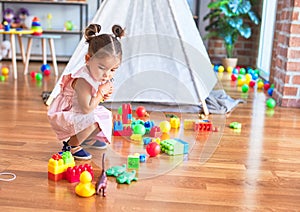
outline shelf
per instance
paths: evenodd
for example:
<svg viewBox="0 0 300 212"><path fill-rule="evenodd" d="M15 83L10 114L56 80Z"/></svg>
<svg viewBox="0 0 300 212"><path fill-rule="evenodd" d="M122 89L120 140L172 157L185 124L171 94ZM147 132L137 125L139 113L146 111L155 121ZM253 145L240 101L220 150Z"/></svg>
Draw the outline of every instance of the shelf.
<svg viewBox="0 0 300 212"><path fill-rule="evenodd" d="M74 5L86 5L89 4L85 1L65 1L59 0L55 1L51 0L0 0L0 2L7 3L18 3L35 4L57 4Z"/></svg>
<svg viewBox="0 0 300 212"><path fill-rule="evenodd" d="M74 34L79 35L77 34L81 34L83 33L79 30L73 30L69 31L61 29L43 29L43 33L48 34Z"/></svg>

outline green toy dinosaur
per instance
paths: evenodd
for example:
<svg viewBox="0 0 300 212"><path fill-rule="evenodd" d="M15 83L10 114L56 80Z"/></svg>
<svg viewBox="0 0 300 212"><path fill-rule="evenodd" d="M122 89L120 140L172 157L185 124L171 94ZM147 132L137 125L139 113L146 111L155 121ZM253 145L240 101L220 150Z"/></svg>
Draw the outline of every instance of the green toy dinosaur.
<svg viewBox="0 0 300 212"><path fill-rule="evenodd" d="M109 176L113 176L117 177L118 176L126 171L126 164L121 165L123 166L114 166L106 170L106 175Z"/></svg>
<svg viewBox="0 0 300 212"><path fill-rule="evenodd" d="M129 172L125 172L118 176L117 179L116 179L119 184L123 184L125 183L130 184L132 180L133 181L137 181L136 172L134 169L133 171Z"/></svg>

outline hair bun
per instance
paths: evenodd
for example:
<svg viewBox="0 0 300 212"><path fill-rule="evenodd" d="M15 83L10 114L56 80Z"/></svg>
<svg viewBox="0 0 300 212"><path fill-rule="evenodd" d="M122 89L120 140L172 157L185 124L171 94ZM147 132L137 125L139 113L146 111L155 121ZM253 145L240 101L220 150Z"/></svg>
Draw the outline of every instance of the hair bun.
<svg viewBox="0 0 300 212"><path fill-rule="evenodd" d="M125 31L123 30L121 26L117 25L115 25L112 27L112 31L115 36L116 37L120 38L124 36L125 35Z"/></svg>
<svg viewBox="0 0 300 212"><path fill-rule="evenodd" d="M94 37L98 34L99 34L101 30L101 26L98 24L90 24L86 29L84 34L87 42L88 42Z"/></svg>

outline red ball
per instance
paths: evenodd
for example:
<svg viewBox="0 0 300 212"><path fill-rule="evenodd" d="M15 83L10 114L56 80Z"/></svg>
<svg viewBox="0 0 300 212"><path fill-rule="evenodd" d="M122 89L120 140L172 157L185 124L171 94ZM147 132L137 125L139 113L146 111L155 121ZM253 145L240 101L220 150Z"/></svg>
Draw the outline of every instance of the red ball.
<svg viewBox="0 0 300 212"><path fill-rule="evenodd" d="M143 106L139 106L138 108L137 106L136 113L138 117L145 117L146 111L146 110Z"/></svg>
<svg viewBox="0 0 300 212"><path fill-rule="evenodd" d="M266 91L270 88L270 84L269 83L265 83L264 86L264 90L266 90Z"/></svg>
<svg viewBox="0 0 300 212"><path fill-rule="evenodd" d="M254 82L256 81L251 80L249 83L250 88L251 87L254 87L256 83Z"/></svg>
<svg viewBox="0 0 300 212"><path fill-rule="evenodd" d="M154 142L150 142L146 147L146 150L150 157L154 157L158 155L160 152L160 147L158 143Z"/></svg>
<svg viewBox="0 0 300 212"><path fill-rule="evenodd" d="M44 70L43 74L46 76L49 76L51 72L50 70Z"/></svg>
<svg viewBox="0 0 300 212"><path fill-rule="evenodd" d="M237 79L237 76L234 74L231 75L231 80L234 81L238 80Z"/></svg>
<svg viewBox="0 0 300 212"><path fill-rule="evenodd" d="M32 78L35 78L36 74L36 72L31 72L30 74Z"/></svg>

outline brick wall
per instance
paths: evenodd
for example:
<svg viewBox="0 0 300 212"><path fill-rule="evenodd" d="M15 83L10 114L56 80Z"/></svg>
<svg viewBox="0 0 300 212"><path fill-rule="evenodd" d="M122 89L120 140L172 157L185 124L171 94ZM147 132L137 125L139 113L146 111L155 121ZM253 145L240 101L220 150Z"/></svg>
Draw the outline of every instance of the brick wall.
<svg viewBox="0 0 300 212"><path fill-rule="evenodd" d="M271 81L274 83L275 87L273 94L273 96L281 106L286 107L300 107L300 0L278 0L275 29L274 40L272 55L271 75L270 76Z"/></svg>

